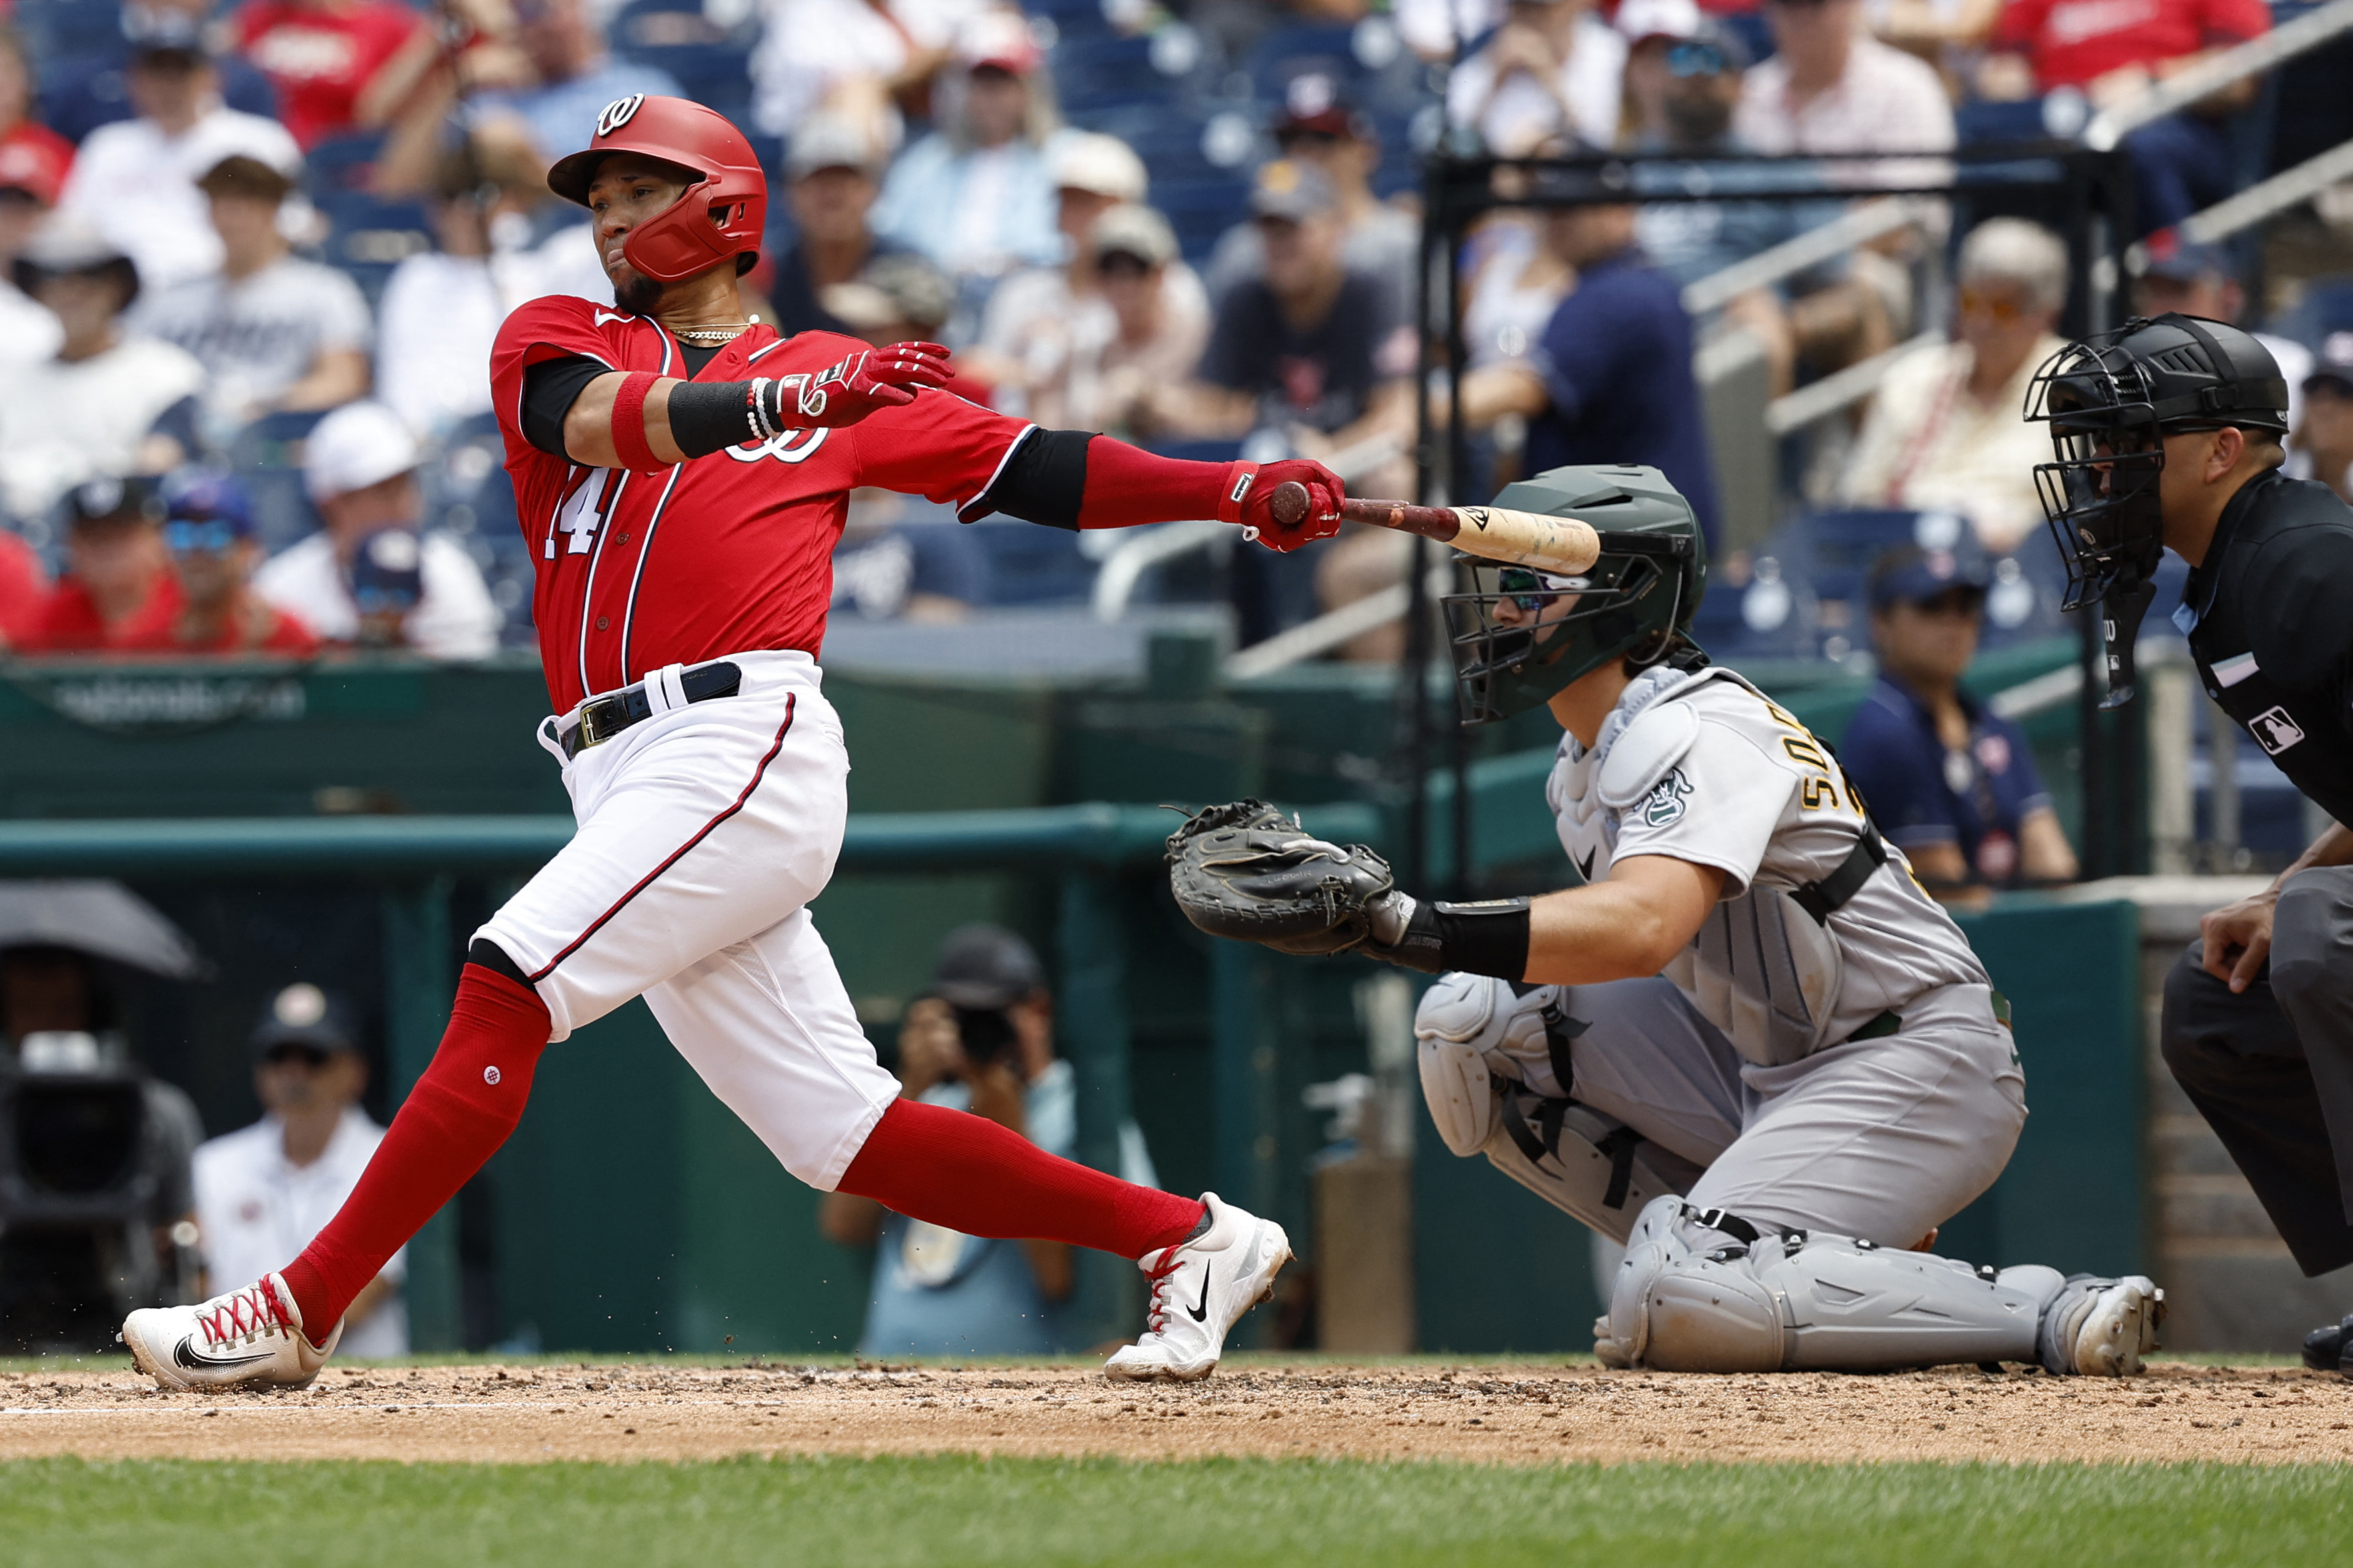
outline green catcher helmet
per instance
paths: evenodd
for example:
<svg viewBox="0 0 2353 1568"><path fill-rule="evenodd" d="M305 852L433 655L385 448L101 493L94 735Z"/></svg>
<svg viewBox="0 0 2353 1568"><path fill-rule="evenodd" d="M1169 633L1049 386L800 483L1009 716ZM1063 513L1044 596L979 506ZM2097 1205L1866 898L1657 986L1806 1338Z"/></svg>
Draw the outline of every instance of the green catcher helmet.
<svg viewBox="0 0 2353 1568"><path fill-rule="evenodd" d="M1504 489L1493 506L1579 520L1599 531L1601 551L1594 567L1580 576L1561 575L1461 554L1455 560L1461 589L1443 597L1466 724L1496 721L1540 705L1579 678L1618 658L1643 668L1664 661L1677 649L1704 595L1706 570L1704 542L1688 501L1653 467L1582 466L1552 468Z"/></svg>

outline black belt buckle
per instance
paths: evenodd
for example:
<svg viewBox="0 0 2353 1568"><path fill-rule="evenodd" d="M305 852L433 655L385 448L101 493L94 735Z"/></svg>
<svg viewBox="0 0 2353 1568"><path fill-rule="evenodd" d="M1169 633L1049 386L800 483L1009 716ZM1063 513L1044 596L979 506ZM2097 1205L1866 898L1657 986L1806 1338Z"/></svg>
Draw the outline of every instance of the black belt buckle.
<svg viewBox="0 0 2353 1568"><path fill-rule="evenodd" d="M638 721L653 716L653 710L641 681L583 704L575 727L559 741L568 760L580 752L605 742ZM723 660L696 666L683 672L680 686L689 704L737 694L741 687L741 668L732 661Z"/></svg>
<svg viewBox="0 0 2353 1568"><path fill-rule="evenodd" d="M571 738L573 753L597 745L610 739L628 725L625 703L609 698L584 705ZM613 721L607 724L606 716L609 713Z"/></svg>

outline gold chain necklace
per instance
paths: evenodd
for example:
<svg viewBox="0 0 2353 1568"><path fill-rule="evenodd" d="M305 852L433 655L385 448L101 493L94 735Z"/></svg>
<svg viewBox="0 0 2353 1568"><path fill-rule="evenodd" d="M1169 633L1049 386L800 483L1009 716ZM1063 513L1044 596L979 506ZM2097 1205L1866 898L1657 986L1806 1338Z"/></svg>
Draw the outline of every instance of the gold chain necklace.
<svg viewBox="0 0 2353 1568"><path fill-rule="evenodd" d="M755 321L736 323L691 328L673 329L674 334L682 339L702 342L723 344L741 335L757 324Z"/></svg>

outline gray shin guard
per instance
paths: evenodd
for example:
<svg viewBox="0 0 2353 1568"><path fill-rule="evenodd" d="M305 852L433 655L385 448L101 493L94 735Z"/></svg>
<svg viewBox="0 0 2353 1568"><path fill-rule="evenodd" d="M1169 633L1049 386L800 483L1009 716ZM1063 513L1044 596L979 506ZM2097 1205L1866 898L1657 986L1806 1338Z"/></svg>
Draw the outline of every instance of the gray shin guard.
<svg viewBox="0 0 2353 1568"><path fill-rule="evenodd" d="M1771 1233L1746 1245L1685 1218L1680 1201L1661 1199L1640 1215L1610 1296L1605 1334L1596 1350L1607 1363L1690 1372L1873 1371L1960 1363L2036 1362L2042 1310L2060 1296L2066 1283L2055 1270L2039 1266L2014 1268L1989 1278L1963 1262L1819 1234L1790 1240ZM1685 1234L1694 1233L1713 1245L1695 1248Z"/></svg>
<svg viewBox="0 0 2353 1568"><path fill-rule="evenodd" d="M1703 1170L1643 1138L1616 1120L1573 1100L1546 1100L1514 1089L1506 1089L1507 1112L1481 1150L1498 1170L1588 1226L1617 1241L1626 1241L1637 1215L1658 1197L1687 1192Z"/></svg>

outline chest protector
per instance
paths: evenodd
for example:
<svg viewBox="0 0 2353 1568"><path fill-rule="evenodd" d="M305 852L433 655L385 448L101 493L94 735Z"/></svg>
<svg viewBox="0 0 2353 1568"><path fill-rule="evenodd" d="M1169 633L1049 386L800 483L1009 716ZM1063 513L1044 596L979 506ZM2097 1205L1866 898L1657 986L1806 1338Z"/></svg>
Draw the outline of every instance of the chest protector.
<svg viewBox="0 0 2353 1568"><path fill-rule="evenodd" d="M1867 822L1853 851L1831 874L1801 883L1761 867L1744 893L1716 904L1693 942L1662 972L1748 1061L1766 1066L1793 1063L1834 1042L1829 1031L1843 980L1843 952L1828 920L1886 861L1885 848ZM1711 667L1652 699L1614 734L1599 737L1596 749L1572 760L1565 751L1551 788L1563 840L1581 868L1595 865L1597 847L1614 854L1619 820L1637 808L1699 738L1701 720L1687 700L1714 679L1764 695L1735 672Z"/></svg>
<svg viewBox="0 0 2353 1568"><path fill-rule="evenodd" d="M2289 530L2319 542L2323 531L2353 531L2353 514L2321 485L2273 479L2253 481L2231 503L2220 560L2209 563L2215 574L2211 601L2188 638L2200 679L2218 706L2256 741L2299 791L2339 822L2353 822L2353 715L2342 710L2337 686L2292 687L2259 667L2253 629L2266 623L2267 606L2253 603L2246 565L2256 552ZM2292 638L2297 628L2276 628ZM2293 538L2277 547L2293 549Z"/></svg>

